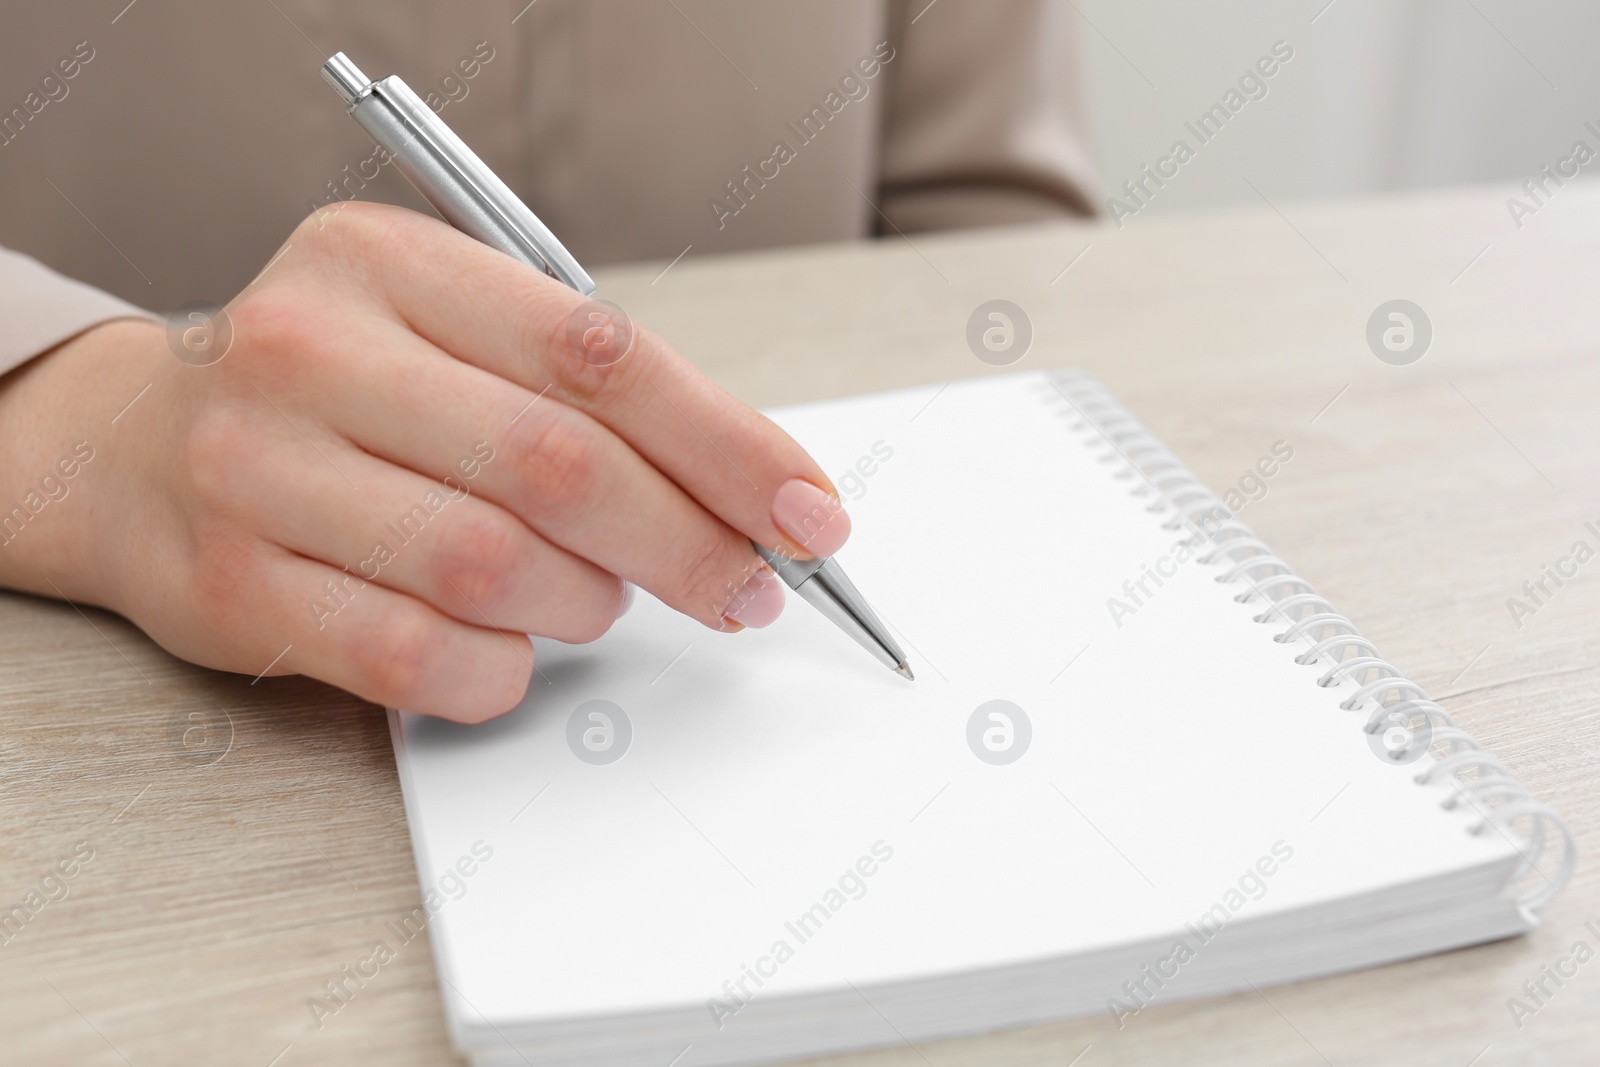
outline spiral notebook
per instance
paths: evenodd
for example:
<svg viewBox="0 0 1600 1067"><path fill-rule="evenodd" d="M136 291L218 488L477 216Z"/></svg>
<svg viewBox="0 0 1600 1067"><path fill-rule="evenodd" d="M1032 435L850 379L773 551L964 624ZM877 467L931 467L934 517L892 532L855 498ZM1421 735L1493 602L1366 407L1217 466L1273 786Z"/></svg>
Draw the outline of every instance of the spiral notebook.
<svg viewBox="0 0 1600 1067"><path fill-rule="evenodd" d="M643 596L604 638L584 647L536 641L538 672L523 707L475 728L395 712L393 731L440 985L454 1041L477 1063L716 1065L776 1061L1100 1014L1110 1036L1141 1025L1147 1007L1385 963L1525 932L1574 862L1568 830L1267 547L1091 378L1071 373L1011 375L804 406L771 413L833 473L856 527L839 559L909 652L917 681L895 677L797 598L770 629L721 636Z"/></svg>

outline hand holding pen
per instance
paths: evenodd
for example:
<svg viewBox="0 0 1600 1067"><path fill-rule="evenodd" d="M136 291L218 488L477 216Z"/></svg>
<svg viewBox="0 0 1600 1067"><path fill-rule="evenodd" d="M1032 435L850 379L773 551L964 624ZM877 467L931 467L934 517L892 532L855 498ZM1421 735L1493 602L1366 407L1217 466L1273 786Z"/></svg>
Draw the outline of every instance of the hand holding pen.
<svg viewBox="0 0 1600 1067"><path fill-rule="evenodd" d="M594 282L569 252L527 207L397 76L373 83L341 52L324 63L322 75L344 100L351 115L390 154L403 174L440 214L459 230L587 295L594 291ZM843 516L836 499L823 499L810 484L795 479L780 490L775 516L793 506L794 515L779 523L805 552L797 557L789 543L751 540L759 555L789 585L877 659L908 680L914 679L905 655L876 614L831 555L834 546L816 541L813 534ZM611 325L607 311L595 311L591 318ZM614 336L602 332L603 343L616 344Z"/></svg>
<svg viewBox="0 0 1600 1067"><path fill-rule="evenodd" d="M76 520L51 537L23 535L0 551L0 575L12 587L112 608L181 658L250 676L306 673L376 702L471 722L501 714L520 702L534 669L529 633L578 643L601 636L624 609L628 582L717 631L770 624L784 607L783 585L757 554L751 539L807 559L837 551L851 529L825 472L783 431L715 386L653 333L637 328L626 357L602 366L608 331L580 329L574 348L568 324L588 324L587 296L433 218L399 208L353 202L329 207L297 227L263 272L218 314L171 331L138 319L108 323L71 342L14 386L27 408L94 473L71 483Z"/></svg>

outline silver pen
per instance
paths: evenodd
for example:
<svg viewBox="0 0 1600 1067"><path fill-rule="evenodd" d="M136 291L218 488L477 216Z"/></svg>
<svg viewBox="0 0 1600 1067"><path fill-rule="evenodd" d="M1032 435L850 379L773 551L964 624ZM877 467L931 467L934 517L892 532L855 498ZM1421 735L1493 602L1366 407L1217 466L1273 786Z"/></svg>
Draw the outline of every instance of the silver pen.
<svg viewBox="0 0 1600 1067"><path fill-rule="evenodd" d="M350 116L390 154L397 168L444 219L460 231L531 266L587 296L595 292L595 282L550 231L397 75L373 83L340 51L325 62L321 74L346 103ZM751 542L760 556L790 588L808 601L888 667L909 680L913 678L904 653L836 561L830 558L799 560Z"/></svg>

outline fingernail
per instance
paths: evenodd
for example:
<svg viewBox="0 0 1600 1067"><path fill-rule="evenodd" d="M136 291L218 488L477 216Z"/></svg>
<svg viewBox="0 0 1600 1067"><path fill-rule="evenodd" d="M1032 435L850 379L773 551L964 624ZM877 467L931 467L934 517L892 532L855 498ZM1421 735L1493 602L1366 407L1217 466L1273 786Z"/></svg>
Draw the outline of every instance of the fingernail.
<svg viewBox="0 0 1600 1067"><path fill-rule="evenodd" d="M772 570L764 566L755 573L735 595L732 602L724 612L725 618L752 628L762 628L774 622L782 612L785 600L782 582Z"/></svg>
<svg viewBox="0 0 1600 1067"><path fill-rule="evenodd" d="M777 490L770 513L776 525L796 543L817 558L832 556L847 541L851 528L850 520L841 503L828 493L803 479L795 478L786 482Z"/></svg>
<svg viewBox="0 0 1600 1067"><path fill-rule="evenodd" d="M626 615L633 605L636 599L637 587L630 582L624 582L624 596L622 606L619 613L619 617Z"/></svg>

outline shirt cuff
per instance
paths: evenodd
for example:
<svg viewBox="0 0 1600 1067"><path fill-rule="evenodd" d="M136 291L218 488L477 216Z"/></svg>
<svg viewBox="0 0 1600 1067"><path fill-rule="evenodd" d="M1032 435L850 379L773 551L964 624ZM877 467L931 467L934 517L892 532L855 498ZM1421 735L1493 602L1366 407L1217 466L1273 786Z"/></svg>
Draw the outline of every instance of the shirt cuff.
<svg viewBox="0 0 1600 1067"><path fill-rule="evenodd" d="M98 324L115 319L138 318L160 323L160 317L98 289L62 275L27 256L0 247L0 376Z"/></svg>

